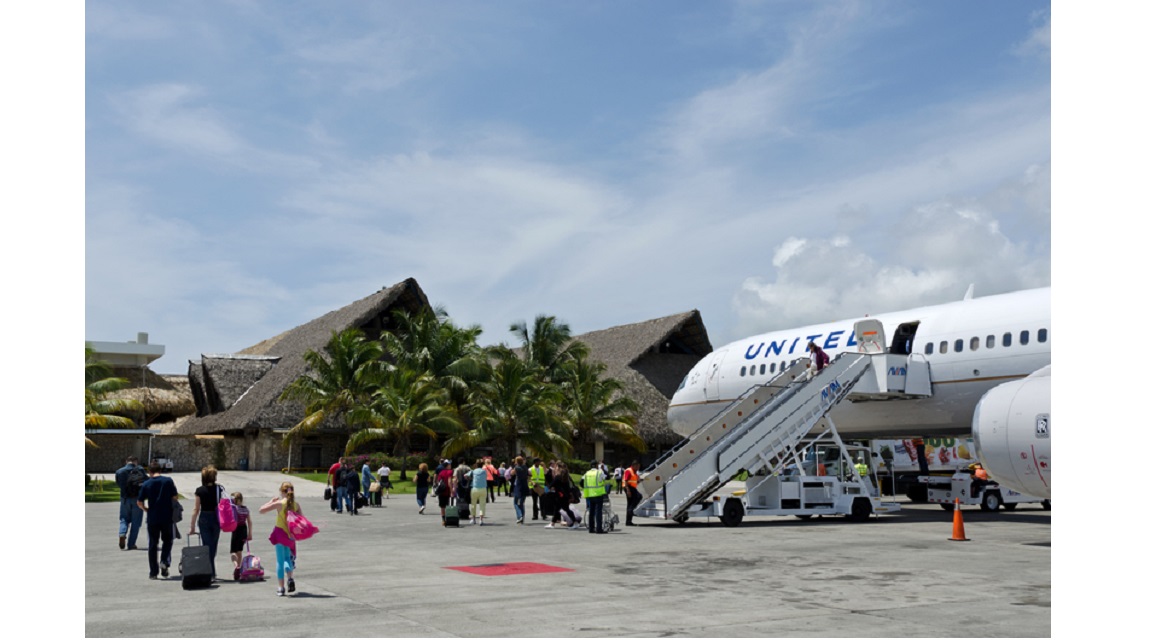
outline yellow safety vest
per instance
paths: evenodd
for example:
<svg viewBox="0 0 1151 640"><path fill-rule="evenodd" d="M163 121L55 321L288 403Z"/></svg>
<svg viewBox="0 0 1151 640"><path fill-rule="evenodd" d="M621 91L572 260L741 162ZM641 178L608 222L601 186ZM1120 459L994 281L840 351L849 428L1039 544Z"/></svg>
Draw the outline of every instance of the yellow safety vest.
<svg viewBox="0 0 1151 640"><path fill-rule="evenodd" d="M868 475L869 469L867 465L863 463L859 463L855 465L856 472L862 477Z"/></svg>
<svg viewBox="0 0 1151 640"><path fill-rule="evenodd" d="M533 485L544 486L546 482L546 470L542 467L533 467L530 468L531 478Z"/></svg>
<svg viewBox="0 0 1151 640"><path fill-rule="evenodd" d="M606 489L605 480L599 469L591 469L585 473L583 481L584 485L584 497L591 498L602 496L606 494Z"/></svg>

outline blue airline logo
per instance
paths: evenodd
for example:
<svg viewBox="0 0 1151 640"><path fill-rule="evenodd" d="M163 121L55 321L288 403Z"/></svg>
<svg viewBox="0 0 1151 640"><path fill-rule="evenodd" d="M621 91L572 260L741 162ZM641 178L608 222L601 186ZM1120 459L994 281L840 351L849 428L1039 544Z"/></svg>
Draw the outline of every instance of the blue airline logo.
<svg viewBox="0 0 1151 640"><path fill-rule="evenodd" d="M800 336L780 341L773 341L769 344L762 342L757 345L750 345L745 353L745 359L752 360L761 356L767 358L784 355L786 350L786 355L794 355L798 347L802 355L806 350L806 346L809 341L818 343L823 334L817 334L804 337ZM825 350L853 347L858 345L853 330L849 335L845 344L839 344L846 330L837 330L829 333L820 346Z"/></svg>

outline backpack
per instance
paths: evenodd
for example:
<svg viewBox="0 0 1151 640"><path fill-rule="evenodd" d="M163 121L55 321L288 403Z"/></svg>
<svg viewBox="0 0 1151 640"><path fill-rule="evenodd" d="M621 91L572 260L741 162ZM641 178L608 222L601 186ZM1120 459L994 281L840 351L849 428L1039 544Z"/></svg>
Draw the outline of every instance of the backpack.
<svg viewBox="0 0 1151 640"><path fill-rule="evenodd" d="M470 473L457 473L457 490L469 490L471 487L471 477Z"/></svg>
<svg viewBox="0 0 1151 640"><path fill-rule="evenodd" d="M217 484L218 500L217 513L221 532L234 532L238 525L238 522L233 504L231 498L224 493L222 487Z"/></svg>
<svg viewBox="0 0 1151 640"><path fill-rule="evenodd" d="M130 470L126 482L126 493L129 498L135 498L139 497L141 488L148 479L147 474L141 466L137 465Z"/></svg>

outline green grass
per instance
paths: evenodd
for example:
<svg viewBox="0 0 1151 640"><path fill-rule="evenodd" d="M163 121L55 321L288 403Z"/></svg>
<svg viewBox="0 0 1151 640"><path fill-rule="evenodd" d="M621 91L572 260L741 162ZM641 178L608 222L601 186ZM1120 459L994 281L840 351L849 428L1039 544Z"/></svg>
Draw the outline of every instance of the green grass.
<svg viewBox="0 0 1151 640"><path fill-rule="evenodd" d="M96 476L86 483L85 490L85 502L118 502L120 498L119 488L114 479L109 477L101 476Z"/></svg>

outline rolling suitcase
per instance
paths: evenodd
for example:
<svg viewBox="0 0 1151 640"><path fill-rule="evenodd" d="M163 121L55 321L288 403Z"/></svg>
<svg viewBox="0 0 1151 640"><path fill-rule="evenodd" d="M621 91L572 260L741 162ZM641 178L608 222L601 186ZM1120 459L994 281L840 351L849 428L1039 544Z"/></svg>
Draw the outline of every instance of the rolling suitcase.
<svg viewBox="0 0 1151 640"><path fill-rule="evenodd" d="M182 586L185 590L205 588L210 587L212 580L212 567L209 555L209 547L202 544L201 534L190 534L187 538L187 546L181 549L181 556L178 568L181 574ZM200 539L201 544L194 546L190 545L193 535Z"/></svg>
<svg viewBox="0 0 1151 640"><path fill-rule="evenodd" d="M460 527L460 516L457 505L450 505L445 508L445 525L452 527Z"/></svg>
<svg viewBox="0 0 1151 640"><path fill-rule="evenodd" d="M470 519L471 517L469 504L466 502L457 502L456 506L459 518L466 520Z"/></svg>

